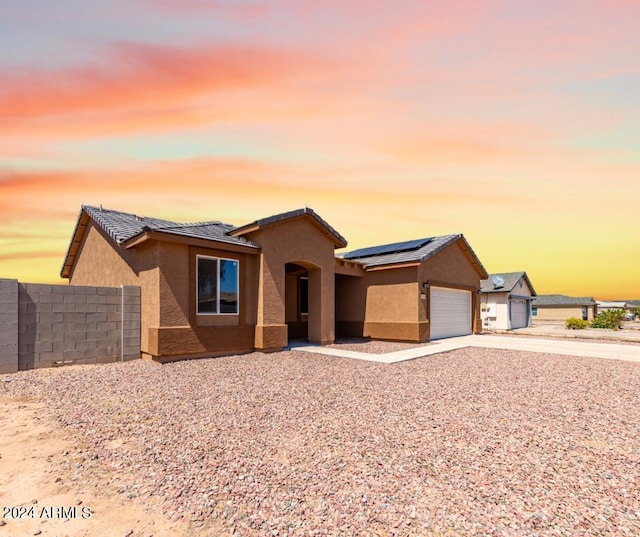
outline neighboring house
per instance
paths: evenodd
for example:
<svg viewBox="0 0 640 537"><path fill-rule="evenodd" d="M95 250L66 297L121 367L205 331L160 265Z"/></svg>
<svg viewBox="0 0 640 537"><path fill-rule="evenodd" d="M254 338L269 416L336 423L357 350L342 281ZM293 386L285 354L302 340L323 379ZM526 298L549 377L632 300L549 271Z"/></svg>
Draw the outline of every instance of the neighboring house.
<svg viewBox="0 0 640 537"><path fill-rule="evenodd" d="M627 302L623 301L600 301L596 301L598 312L605 310L618 309L629 310L633 307Z"/></svg>
<svg viewBox="0 0 640 537"><path fill-rule="evenodd" d="M508 330L526 327L531 325L531 309L532 297L536 296L535 290L525 271L505 273L490 274L488 278L481 281L481 317L485 330Z"/></svg>
<svg viewBox="0 0 640 537"><path fill-rule="evenodd" d="M533 299L532 308L532 318L534 322L539 321L564 321L569 318L577 318L585 320L593 320L597 312L597 302L591 297L571 297L563 295L553 294L551 295L539 295Z"/></svg>
<svg viewBox="0 0 640 537"><path fill-rule="evenodd" d="M636 320L640 319L640 315L636 314L640 309L640 300L628 300L630 301L626 301L626 307L633 313Z"/></svg>
<svg viewBox="0 0 640 537"><path fill-rule="evenodd" d="M361 336L382 339L420 341L481 331L478 292L486 271L462 235L451 235L358 250L337 258L334 250L346 247L348 241L309 207L257 220L247 225L236 227L216 221L183 224L88 206L82 206L60 275L76 285L136 285L141 287L141 347L143 357L161 361L256 350L269 351L284 349L292 338L301 338L317 344L331 344L337 335Z"/></svg>

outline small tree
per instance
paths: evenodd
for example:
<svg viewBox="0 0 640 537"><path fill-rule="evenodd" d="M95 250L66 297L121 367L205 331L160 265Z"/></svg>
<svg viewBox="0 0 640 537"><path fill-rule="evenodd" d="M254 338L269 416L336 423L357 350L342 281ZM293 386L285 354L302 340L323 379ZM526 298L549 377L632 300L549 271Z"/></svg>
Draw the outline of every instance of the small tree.
<svg viewBox="0 0 640 537"><path fill-rule="evenodd" d="M625 314L624 310L619 308L603 310L602 312L597 315L591 324L591 328L600 328L617 330L623 327L624 316Z"/></svg>

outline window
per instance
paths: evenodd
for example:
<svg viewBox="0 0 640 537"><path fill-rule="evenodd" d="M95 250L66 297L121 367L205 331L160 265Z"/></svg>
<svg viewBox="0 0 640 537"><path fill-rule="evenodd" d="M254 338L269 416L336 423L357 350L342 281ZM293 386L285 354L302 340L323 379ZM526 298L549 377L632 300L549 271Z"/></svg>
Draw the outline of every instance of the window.
<svg viewBox="0 0 640 537"><path fill-rule="evenodd" d="M537 316L538 310L538 308L537 307L533 307L532 310L532 316Z"/></svg>
<svg viewBox="0 0 640 537"><path fill-rule="evenodd" d="M197 314L238 314L239 308L238 298L239 294L239 285L238 274L239 262L235 260L224 259L201 256L197 256Z"/></svg>
<svg viewBox="0 0 640 537"><path fill-rule="evenodd" d="M299 280L299 285L300 307L300 315L308 315L308 277L302 276Z"/></svg>

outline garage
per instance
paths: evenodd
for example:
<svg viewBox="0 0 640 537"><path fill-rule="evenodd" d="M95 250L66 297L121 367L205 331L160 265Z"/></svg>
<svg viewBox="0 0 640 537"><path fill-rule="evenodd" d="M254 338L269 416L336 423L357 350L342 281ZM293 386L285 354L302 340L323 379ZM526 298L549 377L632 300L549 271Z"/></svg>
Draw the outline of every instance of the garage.
<svg viewBox="0 0 640 537"><path fill-rule="evenodd" d="M456 289L436 287L430 287L430 339L438 339L466 335L472 334L472 299L470 291Z"/></svg>
<svg viewBox="0 0 640 537"><path fill-rule="evenodd" d="M510 303L511 313L510 311L511 325L511 329L523 328L528 326L529 301L522 298L511 298Z"/></svg>

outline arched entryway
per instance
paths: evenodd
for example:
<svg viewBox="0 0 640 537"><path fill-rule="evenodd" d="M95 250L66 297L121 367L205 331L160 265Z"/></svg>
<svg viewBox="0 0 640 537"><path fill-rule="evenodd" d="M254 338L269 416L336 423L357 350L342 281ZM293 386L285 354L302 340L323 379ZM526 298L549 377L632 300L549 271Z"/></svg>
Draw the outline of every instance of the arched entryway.
<svg viewBox="0 0 640 537"><path fill-rule="evenodd" d="M321 269L311 263L302 261L285 263L285 320L288 332L288 341L321 341L321 315L322 309L320 292L321 288Z"/></svg>

